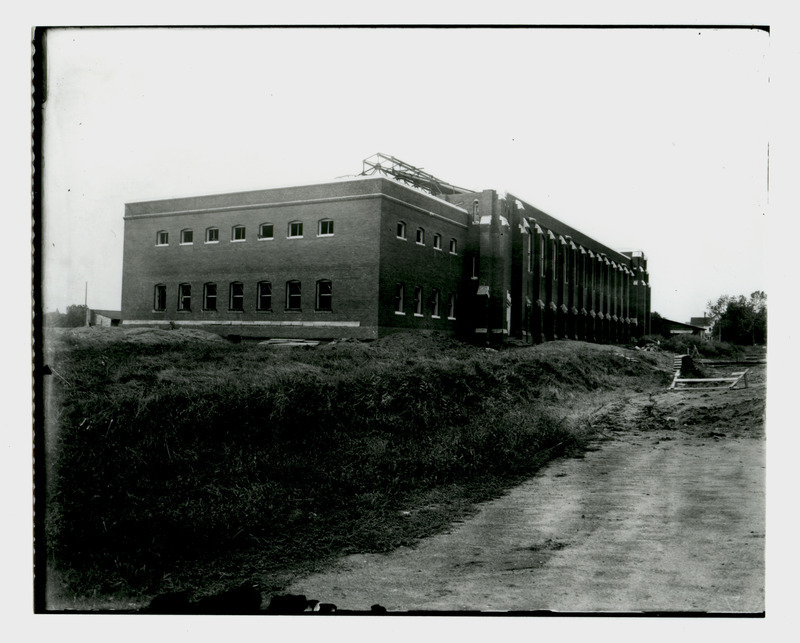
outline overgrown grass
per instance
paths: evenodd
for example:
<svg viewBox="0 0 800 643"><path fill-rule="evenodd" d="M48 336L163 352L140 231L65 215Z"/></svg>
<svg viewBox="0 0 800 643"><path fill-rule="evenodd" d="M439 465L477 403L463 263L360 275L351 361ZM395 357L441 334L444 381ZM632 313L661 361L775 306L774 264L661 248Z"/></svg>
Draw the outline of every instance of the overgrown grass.
<svg viewBox="0 0 800 643"><path fill-rule="evenodd" d="M346 552L387 550L443 527L449 517L535 471L545 461L581 446L580 440L562 406L578 393L604 388L663 385L668 375L654 367L657 356L637 355L634 361L615 349L560 342L538 348L491 352L439 338L396 337L366 345L346 342L309 349L270 349L246 344L192 343L179 346L73 342L55 353L59 423L48 505L49 557L72 593L138 596L190 587L196 591L246 580L265 580ZM453 509L427 514L419 509L430 502Z"/></svg>

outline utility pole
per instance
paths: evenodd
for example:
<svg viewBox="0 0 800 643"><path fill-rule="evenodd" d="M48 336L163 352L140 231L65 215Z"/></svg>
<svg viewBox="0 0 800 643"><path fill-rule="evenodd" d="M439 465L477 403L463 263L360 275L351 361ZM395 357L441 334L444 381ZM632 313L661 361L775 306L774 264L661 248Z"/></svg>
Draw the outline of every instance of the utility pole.
<svg viewBox="0 0 800 643"><path fill-rule="evenodd" d="M85 310L85 326L89 326L90 319L90 315L88 307L88 280L85 283L85 300L84 304Z"/></svg>

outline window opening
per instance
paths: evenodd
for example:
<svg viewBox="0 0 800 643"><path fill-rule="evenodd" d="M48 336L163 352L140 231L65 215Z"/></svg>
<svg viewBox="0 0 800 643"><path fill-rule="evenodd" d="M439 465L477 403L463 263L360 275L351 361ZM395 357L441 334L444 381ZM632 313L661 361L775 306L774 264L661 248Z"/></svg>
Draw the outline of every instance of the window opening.
<svg viewBox="0 0 800 643"><path fill-rule="evenodd" d="M229 306L232 311L244 311L244 288L242 282L232 282L230 285L230 297Z"/></svg>
<svg viewBox="0 0 800 643"><path fill-rule="evenodd" d="M395 290L395 312L400 314L404 314L404 284L398 283Z"/></svg>
<svg viewBox="0 0 800 643"><path fill-rule="evenodd" d="M163 246L168 245L169 241L169 233L166 231L158 231L157 234L157 238L156 245Z"/></svg>
<svg viewBox="0 0 800 643"><path fill-rule="evenodd" d="M301 281L288 281L286 287L286 310L294 310L298 311L301 310Z"/></svg>
<svg viewBox="0 0 800 643"><path fill-rule="evenodd" d="M257 290L257 310L262 311L270 311L272 308L272 304L271 299L272 295L271 282L263 281L258 283Z"/></svg>
<svg viewBox="0 0 800 643"><path fill-rule="evenodd" d="M154 310L159 311L165 311L167 306L167 290L166 285L160 284L155 286L154 293Z"/></svg>
<svg viewBox="0 0 800 643"><path fill-rule="evenodd" d="M216 299L217 301L217 286L213 283L208 283L204 285L204 297L203 306L204 310L215 311L217 308Z"/></svg>
<svg viewBox="0 0 800 643"><path fill-rule="evenodd" d="M179 284L179 290L178 311L191 311L191 284Z"/></svg>
<svg viewBox="0 0 800 643"><path fill-rule="evenodd" d="M303 238L303 223L298 221L293 222L289 223L288 238Z"/></svg>
<svg viewBox="0 0 800 643"><path fill-rule="evenodd" d="M205 243L217 243L219 240L219 228L209 228L206 230Z"/></svg>
<svg viewBox="0 0 800 643"><path fill-rule="evenodd" d="M237 225L232 228L232 241L244 241L246 238L246 231L245 226Z"/></svg>
<svg viewBox="0 0 800 643"><path fill-rule="evenodd" d="M406 224L401 221L397 223L397 238L405 240L406 238Z"/></svg>
<svg viewBox="0 0 800 643"><path fill-rule="evenodd" d="M259 227L258 239L272 239L274 235L274 225L271 223L262 223Z"/></svg>
<svg viewBox="0 0 800 643"><path fill-rule="evenodd" d="M190 229L186 229L181 231L181 236L180 243L183 245L188 245L193 243L193 231Z"/></svg>
<svg viewBox="0 0 800 643"><path fill-rule="evenodd" d="M332 311L332 282L329 280L319 280L316 285L316 308L320 311Z"/></svg>
<svg viewBox="0 0 800 643"><path fill-rule="evenodd" d="M423 289L420 285L415 287L414 297L415 315L422 316L423 310Z"/></svg>
<svg viewBox="0 0 800 643"><path fill-rule="evenodd" d="M327 219L319 221L318 236L333 236L334 232L334 224L333 220Z"/></svg>

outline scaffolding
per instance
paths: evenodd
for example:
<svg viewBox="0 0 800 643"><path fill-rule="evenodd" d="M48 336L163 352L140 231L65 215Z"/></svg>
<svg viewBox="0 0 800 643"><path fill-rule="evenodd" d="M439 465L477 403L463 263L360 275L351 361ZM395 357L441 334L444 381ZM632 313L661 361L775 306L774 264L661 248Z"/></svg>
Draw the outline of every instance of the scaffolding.
<svg viewBox="0 0 800 643"><path fill-rule="evenodd" d="M390 155L377 153L363 160L361 176L368 176L378 174L382 174L435 196L469 193L474 191L468 189L455 186L434 176L420 168L413 166Z"/></svg>

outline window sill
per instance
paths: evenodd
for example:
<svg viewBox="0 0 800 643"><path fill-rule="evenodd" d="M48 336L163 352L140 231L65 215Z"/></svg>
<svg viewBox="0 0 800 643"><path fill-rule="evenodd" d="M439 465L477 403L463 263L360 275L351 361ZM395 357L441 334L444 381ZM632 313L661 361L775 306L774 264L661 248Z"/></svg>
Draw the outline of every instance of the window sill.
<svg viewBox="0 0 800 643"><path fill-rule="evenodd" d="M433 315L432 314L431 319L441 319L441 317L437 315Z"/></svg>
<svg viewBox="0 0 800 643"><path fill-rule="evenodd" d="M456 252L451 252L453 251L449 252L449 254L453 256L457 256L459 254Z"/></svg>
<svg viewBox="0 0 800 643"><path fill-rule="evenodd" d="M417 246L418 245L423 246L424 248L425 244L420 242L415 242Z"/></svg>
<svg viewBox="0 0 800 643"><path fill-rule="evenodd" d="M315 313L324 314L331 314L334 312L330 309L315 309L314 311Z"/></svg>
<svg viewBox="0 0 800 643"><path fill-rule="evenodd" d="M298 314L304 312L300 309L286 309L285 308L284 313L291 313Z"/></svg>
<svg viewBox="0 0 800 643"><path fill-rule="evenodd" d="M420 317L420 318L424 317L424 315L419 313L414 313L414 317Z"/></svg>
<svg viewBox="0 0 800 643"><path fill-rule="evenodd" d="M180 314L188 314L192 312L191 309L182 309L175 311Z"/></svg>
<svg viewBox="0 0 800 643"><path fill-rule="evenodd" d="M201 311L201 312L206 313L216 313L218 312L216 308L212 309L208 308L203 308Z"/></svg>
<svg viewBox="0 0 800 643"><path fill-rule="evenodd" d="M244 313L244 309L228 309L228 311L226 312L233 313Z"/></svg>
<svg viewBox="0 0 800 643"><path fill-rule="evenodd" d="M258 237L257 240L260 241L270 241L274 240L274 237Z"/></svg>
<svg viewBox="0 0 800 643"><path fill-rule="evenodd" d="M217 241L205 241L204 244L207 245L212 245L217 244L219 243L218 239Z"/></svg>
<svg viewBox="0 0 800 643"><path fill-rule="evenodd" d="M155 247L167 247L170 245L168 244L156 244Z"/></svg>
<svg viewBox="0 0 800 643"><path fill-rule="evenodd" d="M286 236L287 240L299 239L303 239L303 236Z"/></svg>
<svg viewBox="0 0 800 643"><path fill-rule="evenodd" d="M448 315L447 320L450 321L454 321L457 319L454 317L449 317Z"/></svg>
<svg viewBox="0 0 800 643"><path fill-rule="evenodd" d="M334 237L334 234L316 234L317 238L328 237Z"/></svg>
<svg viewBox="0 0 800 643"><path fill-rule="evenodd" d="M436 251L442 252L442 248L433 247L435 248L432 248Z"/></svg>
<svg viewBox="0 0 800 643"><path fill-rule="evenodd" d="M190 246L194 245L193 242L183 242L178 244L180 245L178 246Z"/></svg>
<svg viewBox="0 0 800 643"><path fill-rule="evenodd" d="M395 237L398 239L396 240L407 241L407 238L403 237Z"/></svg>
<svg viewBox="0 0 800 643"><path fill-rule="evenodd" d="M230 242L233 243L241 243L246 241L246 239L231 239Z"/></svg>
<svg viewBox="0 0 800 643"><path fill-rule="evenodd" d="M394 311L394 314L397 315L401 316L405 316L406 313L404 312L398 311Z"/></svg>

